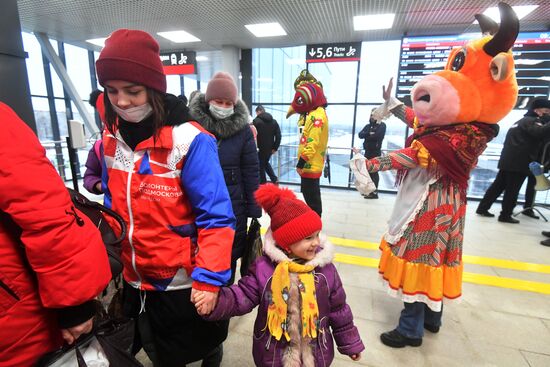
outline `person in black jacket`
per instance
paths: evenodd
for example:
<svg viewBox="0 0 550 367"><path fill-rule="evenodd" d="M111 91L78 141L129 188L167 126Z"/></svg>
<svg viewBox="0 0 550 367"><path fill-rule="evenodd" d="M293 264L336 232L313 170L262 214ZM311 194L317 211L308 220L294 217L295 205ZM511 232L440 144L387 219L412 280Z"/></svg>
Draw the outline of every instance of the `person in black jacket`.
<svg viewBox="0 0 550 367"><path fill-rule="evenodd" d="M386 129L386 125L383 121L378 121L373 117L372 112L368 123L359 133L359 138L364 139L363 147L365 152L364 154L367 159L375 158L381 155L382 142L385 136ZM379 172L370 174L374 184L378 189L379 179ZM378 199L377 191L375 191L363 197L366 199Z"/></svg>
<svg viewBox="0 0 550 367"><path fill-rule="evenodd" d="M266 112L263 106L260 105L256 107L256 118L254 119L253 124L256 128L257 132L257 140L259 163L260 184L266 183L266 172L272 182L276 184L278 183L278 178L275 174L272 167L269 162L271 155L277 151L280 145L281 139L281 134L279 126L276 120L272 116L272 115Z"/></svg>
<svg viewBox="0 0 550 367"><path fill-rule="evenodd" d="M534 175L531 172L528 177L525 192L524 202L522 214L535 219L539 219L539 218L532 209L535 203L535 192L536 180ZM545 139L541 145L541 149L537 155L537 159L533 160L539 162L546 167L544 169L546 173L548 169L548 163L550 159L549 155L550 153L550 146L545 153L544 149L545 146L550 143L550 138Z"/></svg>
<svg viewBox="0 0 550 367"><path fill-rule="evenodd" d="M516 204L519 191L525 179L529 174L529 163L536 160L543 141L550 138L550 124L546 123L550 120L550 101L538 98L534 100L524 117L518 121L508 130L498 165L499 171L494 181L488 189L478 206L476 213L482 216L491 217L495 216L488 210L503 191L504 193L501 212L498 221L508 223L519 223L518 219L512 218L513 210Z"/></svg>

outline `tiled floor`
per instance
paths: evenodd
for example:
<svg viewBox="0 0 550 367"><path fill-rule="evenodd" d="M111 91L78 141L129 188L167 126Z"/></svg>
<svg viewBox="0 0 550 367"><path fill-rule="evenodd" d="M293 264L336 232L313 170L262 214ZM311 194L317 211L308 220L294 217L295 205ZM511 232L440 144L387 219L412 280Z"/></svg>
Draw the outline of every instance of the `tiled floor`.
<svg viewBox="0 0 550 367"><path fill-rule="evenodd" d="M395 327L401 308L400 300L389 297L384 291L375 268L336 263L359 329L366 347L361 361L355 363L345 356L337 355L332 366L500 366L537 367L550 366L550 296L546 294L480 285L464 282L462 302L446 303L443 319L444 324L439 334L426 334L421 348L392 349L380 344L379 334ZM499 223L495 218L478 217L474 212L478 202L471 202L467 211L464 254L542 264L550 264L550 248L539 245L541 230L550 230L550 224L520 215L521 225ZM379 200L365 200L355 191L322 189L324 231L330 236L372 242L377 242L382 235L396 196L382 193ZM252 347L252 333L255 311L245 316L231 320L229 337L224 344L224 357L223 366L253 366L251 351ZM550 284L550 273L539 273L465 264L465 272L528 280ZM336 246L336 252L378 259L378 251ZM142 352L140 356L146 366L152 366ZM269 217L265 214L261 221L266 227L269 222ZM501 208L498 203L492 210L496 215Z"/></svg>

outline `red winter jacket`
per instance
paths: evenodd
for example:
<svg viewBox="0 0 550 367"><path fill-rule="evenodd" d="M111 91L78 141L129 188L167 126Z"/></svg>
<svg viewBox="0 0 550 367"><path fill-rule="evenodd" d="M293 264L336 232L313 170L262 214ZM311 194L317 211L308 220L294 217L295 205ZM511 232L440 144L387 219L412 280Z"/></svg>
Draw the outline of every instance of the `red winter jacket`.
<svg viewBox="0 0 550 367"><path fill-rule="evenodd" d="M45 152L34 134L9 107L0 102L0 119L2 126L0 137L0 367L17 366L32 366L40 356L61 346L62 340L58 322L65 321L65 327L78 325L89 318L89 311L76 316L74 311L81 310L109 283L110 272L106 253L99 232L83 214L74 211L69 195L60 177L46 157ZM78 225L75 214L84 220L83 226Z"/></svg>

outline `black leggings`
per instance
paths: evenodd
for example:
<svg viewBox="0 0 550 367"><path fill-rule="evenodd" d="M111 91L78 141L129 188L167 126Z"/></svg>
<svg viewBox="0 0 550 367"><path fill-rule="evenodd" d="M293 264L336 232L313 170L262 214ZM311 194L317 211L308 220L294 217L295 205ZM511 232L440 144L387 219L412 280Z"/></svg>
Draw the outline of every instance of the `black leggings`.
<svg viewBox="0 0 550 367"><path fill-rule="evenodd" d="M301 177L301 191L304 197L306 204L320 216L321 216L322 212L322 205L320 189L320 179L306 178Z"/></svg>

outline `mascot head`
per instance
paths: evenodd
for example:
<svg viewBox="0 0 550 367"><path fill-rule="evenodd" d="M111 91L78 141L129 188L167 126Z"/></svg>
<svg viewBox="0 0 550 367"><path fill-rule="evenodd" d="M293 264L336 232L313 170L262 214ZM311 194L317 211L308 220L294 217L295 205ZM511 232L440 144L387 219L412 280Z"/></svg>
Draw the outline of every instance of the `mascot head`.
<svg viewBox="0 0 550 367"><path fill-rule="evenodd" d="M498 3L501 20L500 27L488 17L478 14L476 17L485 36L478 40L471 41L464 46L451 51L445 69L423 78L412 88L411 95L413 108L420 124L426 126L436 126L477 121L490 124L496 124L511 111L516 102L518 89L515 75L514 62L511 50L519 31L519 22L517 16L510 6L504 3Z"/></svg>
<svg viewBox="0 0 550 367"><path fill-rule="evenodd" d="M323 91L322 83L319 81L305 69L304 68L293 84L296 92L290 107L287 113L287 118L296 113L303 114L312 111L321 106L326 106L327 101Z"/></svg>

